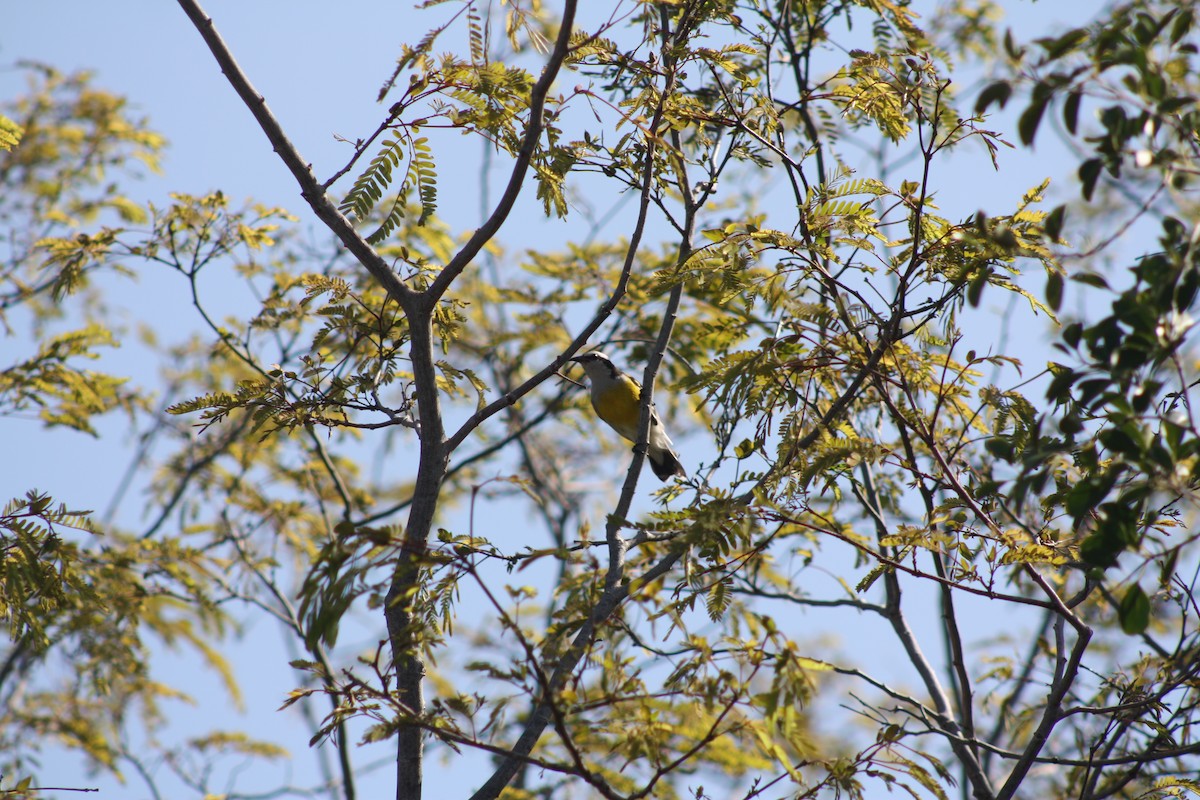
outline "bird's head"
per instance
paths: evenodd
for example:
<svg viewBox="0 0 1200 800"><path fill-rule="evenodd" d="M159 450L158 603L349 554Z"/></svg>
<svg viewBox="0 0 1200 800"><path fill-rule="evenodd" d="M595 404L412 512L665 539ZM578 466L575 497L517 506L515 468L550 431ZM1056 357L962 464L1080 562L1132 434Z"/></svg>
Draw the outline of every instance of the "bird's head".
<svg viewBox="0 0 1200 800"><path fill-rule="evenodd" d="M600 351L592 351L574 357L569 360L581 364L589 378L594 378L599 376L614 377L619 373L609 357Z"/></svg>

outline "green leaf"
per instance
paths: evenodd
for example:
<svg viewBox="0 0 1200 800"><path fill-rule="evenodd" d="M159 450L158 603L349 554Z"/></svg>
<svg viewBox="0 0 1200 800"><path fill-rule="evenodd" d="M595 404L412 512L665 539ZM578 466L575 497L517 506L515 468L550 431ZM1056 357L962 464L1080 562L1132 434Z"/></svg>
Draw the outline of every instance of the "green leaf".
<svg viewBox="0 0 1200 800"><path fill-rule="evenodd" d="M1042 47L1046 53L1047 60L1056 60L1076 49L1081 44L1089 38L1089 30L1082 28L1069 30L1058 37L1038 39L1036 43Z"/></svg>
<svg viewBox="0 0 1200 800"><path fill-rule="evenodd" d="M996 104L1003 110L1013 91L1011 84L1007 81L996 81L982 90L975 104L975 114L984 114L992 104Z"/></svg>
<svg viewBox="0 0 1200 800"><path fill-rule="evenodd" d="M1043 228L1048 239L1055 241L1060 240L1065 217L1066 209L1066 205L1059 205L1048 214L1043 222Z"/></svg>
<svg viewBox="0 0 1200 800"><path fill-rule="evenodd" d="M1101 160L1097 158L1086 160L1079 168L1078 173L1082 186L1082 195L1086 201L1091 199L1102 168L1102 164Z"/></svg>
<svg viewBox="0 0 1200 800"><path fill-rule="evenodd" d="M1063 329L1062 337L1064 342L1071 348L1077 347L1082 337L1083 327L1082 323L1074 322Z"/></svg>
<svg viewBox="0 0 1200 800"><path fill-rule="evenodd" d="M873 568L867 575L862 578L855 588L856 592L861 593L866 591L874 584L877 579L892 568L881 564Z"/></svg>
<svg viewBox="0 0 1200 800"><path fill-rule="evenodd" d="M1096 273L1084 271L1076 272L1071 275L1071 280L1077 282L1100 289L1108 290L1109 286L1107 280L1102 276Z"/></svg>
<svg viewBox="0 0 1200 800"><path fill-rule="evenodd" d="M1018 121L1018 133L1023 144L1028 145L1033 144L1037 131L1049 101L1049 95L1039 98L1035 91L1035 98L1021 115Z"/></svg>
<svg viewBox="0 0 1200 800"><path fill-rule="evenodd" d="M383 140L381 150L355 182L351 190L339 206L341 213L352 213L359 222L365 219L391 183L393 169L399 166L403 159L403 150L400 140Z"/></svg>
<svg viewBox="0 0 1200 800"><path fill-rule="evenodd" d="M1118 615L1122 629L1126 634L1135 635L1143 632L1148 628L1150 617L1150 600L1139 585L1135 583L1129 587L1121 601L1118 610Z"/></svg>
<svg viewBox="0 0 1200 800"><path fill-rule="evenodd" d="M1078 91L1072 91L1068 93L1063 109L1063 119L1066 129L1073 135L1077 132L1078 115L1082 98L1082 92Z"/></svg>
<svg viewBox="0 0 1200 800"><path fill-rule="evenodd" d="M1046 294L1047 304L1056 312L1060 309L1063 297L1064 280L1062 274L1057 271L1051 271L1047 277Z"/></svg>
<svg viewBox="0 0 1200 800"><path fill-rule="evenodd" d="M1194 16L1191 10L1172 9L1174 11L1180 11L1173 20L1169 36L1171 45L1177 45L1186 36L1191 32L1194 24Z"/></svg>
<svg viewBox="0 0 1200 800"><path fill-rule="evenodd" d="M1124 547L1103 531L1096 531L1087 537L1080 546L1080 555L1083 561L1090 565L1106 569L1115 565Z"/></svg>

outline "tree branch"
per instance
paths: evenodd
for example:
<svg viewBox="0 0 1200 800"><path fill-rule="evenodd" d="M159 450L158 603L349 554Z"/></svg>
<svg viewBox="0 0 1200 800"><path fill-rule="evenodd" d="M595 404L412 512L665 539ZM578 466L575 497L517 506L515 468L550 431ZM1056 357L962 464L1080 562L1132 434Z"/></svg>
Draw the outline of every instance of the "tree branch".
<svg viewBox="0 0 1200 800"><path fill-rule="evenodd" d="M560 690L588 650L598 625L608 618L630 594L631 590L657 580L669 571L679 561L683 554L682 550L668 554L657 564L635 580L607 586L592 612L577 632L570 647L562 656L548 680L546 690L534 708L521 735L489 779L471 796L470 800L492 800L500 794L527 758L545 728L552 720L554 703L553 694Z"/></svg>
<svg viewBox="0 0 1200 800"><path fill-rule="evenodd" d="M540 77L530 93L529 117L523 141L519 150L505 190L490 217L483 223L422 294L422 301L432 307L448 289L450 285L496 234L505 221L522 189L526 173L544 126L543 114L548 93L568 52L578 0L565 0L558 37Z"/></svg>
<svg viewBox="0 0 1200 800"><path fill-rule="evenodd" d="M1051 732L1062 717L1062 703L1077 674L1091 638L1092 630L1085 626L1078 634L1067 663L1064 668L1056 670L1055 680L1040 722L1024 751L996 796L996 800L1011 800L1020 789L1030 769L1035 763ZM1059 625L1063 621L1063 617L1059 616Z"/></svg>
<svg viewBox="0 0 1200 800"><path fill-rule="evenodd" d="M264 98L252 85L218 32L212 20L201 7L197 0L178 0L179 4L202 37L229 82L256 120L280 158L299 184L302 196L320 220L325 224L390 295L404 306L414 295L336 207L306 161L300 155L269 108Z"/></svg>

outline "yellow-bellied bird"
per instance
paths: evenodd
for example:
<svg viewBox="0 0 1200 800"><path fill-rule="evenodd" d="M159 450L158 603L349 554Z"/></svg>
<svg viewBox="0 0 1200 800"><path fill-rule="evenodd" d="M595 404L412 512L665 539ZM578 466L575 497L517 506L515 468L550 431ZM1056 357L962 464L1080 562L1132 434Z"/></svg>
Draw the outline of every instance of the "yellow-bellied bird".
<svg viewBox="0 0 1200 800"><path fill-rule="evenodd" d="M600 352L590 352L570 359L583 365L589 381L591 403L598 416L623 437L632 442L637 441L641 391L640 385L635 379L620 371L606 355ZM651 405L646 455L656 476L663 482L674 476L686 477L686 473L655 409Z"/></svg>

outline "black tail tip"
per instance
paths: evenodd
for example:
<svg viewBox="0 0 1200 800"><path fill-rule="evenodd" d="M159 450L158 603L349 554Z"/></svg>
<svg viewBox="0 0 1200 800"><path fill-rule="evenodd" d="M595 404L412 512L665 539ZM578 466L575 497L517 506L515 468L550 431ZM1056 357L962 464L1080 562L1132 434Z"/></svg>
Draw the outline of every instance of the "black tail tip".
<svg viewBox="0 0 1200 800"><path fill-rule="evenodd" d="M657 454L658 458L649 458L650 464L654 473L659 480L665 482L675 475L682 478L688 477L686 471L673 452L667 451Z"/></svg>

